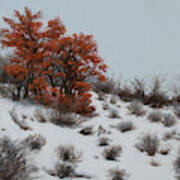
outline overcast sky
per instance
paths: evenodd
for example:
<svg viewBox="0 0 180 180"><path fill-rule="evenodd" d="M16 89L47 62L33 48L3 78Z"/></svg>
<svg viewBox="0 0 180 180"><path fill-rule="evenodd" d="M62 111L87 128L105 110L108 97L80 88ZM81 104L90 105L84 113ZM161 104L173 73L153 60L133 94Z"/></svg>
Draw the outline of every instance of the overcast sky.
<svg viewBox="0 0 180 180"><path fill-rule="evenodd" d="M0 0L1 4L0 11L0 16L5 16L12 17L14 9L22 10L26 6L35 10L42 10L44 20L50 19L56 16L60 17L66 26L69 34L76 32L83 32L87 34L93 34L98 44L99 50L106 63L109 65L109 71L118 74L122 74L124 78L135 77L141 77L156 74L180 74L180 0ZM2 21L0 20L1 27L5 26Z"/></svg>

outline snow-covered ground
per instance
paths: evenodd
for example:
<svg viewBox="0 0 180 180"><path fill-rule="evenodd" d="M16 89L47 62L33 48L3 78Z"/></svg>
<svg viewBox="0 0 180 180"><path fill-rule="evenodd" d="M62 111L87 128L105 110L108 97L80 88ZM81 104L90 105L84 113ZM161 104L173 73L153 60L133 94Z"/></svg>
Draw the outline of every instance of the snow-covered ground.
<svg viewBox="0 0 180 180"><path fill-rule="evenodd" d="M47 170L53 169L58 160L57 153L57 146L73 145L77 151L82 152L81 161L77 163L77 167L76 172L90 177L94 180L107 180L111 178L107 175L109 170L115 168L124 169L128 175L127 179L132 180L175 180L175 172L173 167L173 163L178 154L180 135L177 133L180 132L180 121L176 116L176 124L171 127L166 127L161 123L153 123L148 120L147 115L154 110L146 106L144 108L146 113L142 116L136 116L129 113L128 107L129 103L126 103L117 98L114 104L110 102L111 96L113 95L105 95L105 101L100 101L97 94L93 92L93 103L96 107L96 116L87 119L75 128L57 126L49 122L39 123L34 113L38 110L42 110L46 118L49 111L41 106L39 105L34 105L27 102L13 102L12 100L3 98L0 99L0 137L7 136L14 140L22 141L30 135L39 134L43 136L47 141L41 150L31 151L27 155L31 157L31 161L40 169L37 173L40 180L57 180L57 177L51 176L47 173ZM163 146L170 148L170 152L166 155L162 155L161 153L157 153L153 156L149 156L144 152L139 152L135 146L143 135L148 133L159 136L160 142L160 150ZM106 160L103 155L103 150L114 145L120 145L122 148L122 152L116 161L110 160ZM115 128L121 121L131 121L136 128L131 131L125 132L123 133ZM13 111L17 113L19 121L23 121L30 129L25 131L20 128L12 119L9 112ZM78 132L83 128L89 126L93 127L93 133L90 135L83 135ZM110 139L109 146L98 146L98 141L102 136ZM176 131L175 136L170 139L165 141L163 137L165 133L174 131ZM111 109L116 109L120 116L120 118L109 118L109 116ZM161 112L174 114L173 113L172 107L167 107L160 110ZM152 161L158 162L159 166L153 166L149 163ZM105 103L109 106L109 110L104 110L103 107ZM69 178L72 179L87 179L85 178Z"/></svg>

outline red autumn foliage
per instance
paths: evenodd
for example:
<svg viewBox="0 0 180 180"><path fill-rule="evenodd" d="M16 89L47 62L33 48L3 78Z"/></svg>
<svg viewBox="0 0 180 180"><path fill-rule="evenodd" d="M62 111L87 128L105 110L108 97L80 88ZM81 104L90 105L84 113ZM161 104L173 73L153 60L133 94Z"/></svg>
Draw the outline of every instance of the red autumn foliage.
<svg viewBox="0 0 180 180"><path fill-rule="evenodd" d="M104 64L103 59L99 56L96 43L91 35L85 35L82 33L78 34L74 34L71 36L65 35L66 31L65 27L58 17L49 21L45 28L41 20L41 12L33 14L29 8L25 7L25 15L21 14L19 11L15 11L15 15L16 19L11 19L4 17L4 21L9 25L9 28L1 29L0 36L1 34L1 43L3 47L10 47L14 48L14 58L12 58L10 62L5 68L6 72L16 80L17 91L15 95L19 98L33 96L33 97L46 103L56 102L58 104L63 104L69 107L73 111L84 114L94 111L94 107L90 107L91 99L89 92L91 89L91 85L88 80L92 78L97 78L101 81L105 80L105 74L107 66Z"/></svg>

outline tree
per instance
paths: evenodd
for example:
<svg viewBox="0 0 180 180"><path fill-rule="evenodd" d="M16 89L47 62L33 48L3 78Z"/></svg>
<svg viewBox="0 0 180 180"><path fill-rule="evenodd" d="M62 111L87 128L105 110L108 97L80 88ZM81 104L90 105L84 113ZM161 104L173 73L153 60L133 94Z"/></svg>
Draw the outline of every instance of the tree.
<svg viewBox="0 0 180 180"><path fill-rule="evenodd" d="M54 102L58 104L63 104L63 102L73 111L81 113L81 112L85 113L91 111L95 108L89 105L91 104L89 91L91 90L91 85L88 80L91 78L97 78L101 81L105 81L105 74L107 66L104 64L103 59L99 56L96 43L91 35L85 35L82 33L78 35L74 34L71 36L65 35L66 31L65 27L62 22L58 18L48 21L48 24L45 28L41 20L41 12L39 12L32 14L31 10L25 7L25 16L18 11L15 11L16 20L4 17L4 20L10 27L1 30L1 43L3 47L10 47L14 48L14 58L12 58L10 62L5 68L6 72L16 80L17 89L17 93L15 94L18 98L30 96L30 95L37 99L47 103Z"/></svg>

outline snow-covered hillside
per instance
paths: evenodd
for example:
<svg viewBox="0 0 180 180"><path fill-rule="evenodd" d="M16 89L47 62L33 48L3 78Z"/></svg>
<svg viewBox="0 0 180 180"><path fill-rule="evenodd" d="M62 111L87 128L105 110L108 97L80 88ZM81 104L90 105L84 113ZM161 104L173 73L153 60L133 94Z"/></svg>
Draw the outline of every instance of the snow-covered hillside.
<svg viewBox="0 0 180 180"><path fill-rule="evenodd" d="M175 180L175 172L173 164L177 157L180 139L180 120L175 115L172 107L167 107L158 111L160 119L153 123L149 115L152 111L156 111L146 106L141 106L137 103L135 104L140 110L138 115L138 108L133 108L133 104L123 102L118 98L112 95L105 95L101 98L95 93L93 93L93 103L96 107L96 112L94 117L82 118L82 123L72 127L68 127L54 124L48 121L48 117L50 117L50 111L39 105L34 105L27 102L13 102L11 99L0 98L0 138L7 136L13 141L23 142L30 135L40 134L45 140L42 144L42 148L27 148L27 157L31 163L37 166L39 170L35 173L36 179L45 180L57 180L61 178L49 175L54 171L57 162L64 162L58 156L57 148L60 146L73 146L77 154L81 154L78 162L72 164L76 167L75 172L80 176L67 178L68 179L114 180L108 170L115 169L125 170L126 174L125 179L134 180ZM139 152L137 145L146 134L150 134L152 138L157 137L160 143L154 156L150 156L145 152ZM115 147L119 147L119 153L117 148L117 154L113 156L113 152L107 154L111 147ZM132 124L122 129L122 123L131 122ZM167 116L163 119L167 114L171 114L168 120ZM81 131L86 128L86 133ZM170 121L169 125L166 121Z"/></svg>

